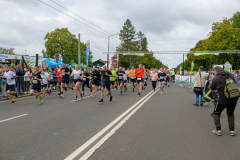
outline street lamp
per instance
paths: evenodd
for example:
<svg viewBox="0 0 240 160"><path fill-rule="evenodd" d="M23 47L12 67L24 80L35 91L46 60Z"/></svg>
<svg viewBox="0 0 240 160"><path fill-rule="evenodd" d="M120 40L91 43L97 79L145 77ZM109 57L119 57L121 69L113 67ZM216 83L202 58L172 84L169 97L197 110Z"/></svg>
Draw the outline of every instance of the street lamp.
<svg viewBox="0 0 240 160"><path fill-rule="evenodd" d="M113 34L108 36L108 50L107 63L107 67L109 70L109 45L110 37L116 35L120 34L118 32L117 34Z"/></svg>

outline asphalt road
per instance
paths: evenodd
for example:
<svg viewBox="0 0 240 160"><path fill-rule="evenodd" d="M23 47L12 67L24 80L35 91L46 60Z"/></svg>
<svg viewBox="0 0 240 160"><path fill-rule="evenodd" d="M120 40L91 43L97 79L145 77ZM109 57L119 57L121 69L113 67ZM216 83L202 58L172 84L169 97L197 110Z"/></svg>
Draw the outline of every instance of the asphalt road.
<svg viewBox="0 0 240 160"><path fill-rule="evenodd" d="M92 99L89 89L86 89L84 99L77 101L73 101L74 95L69 91L65 93L64 99L60 99L56 93L46 96L43 105L38 105L39 101L33 97L18 99L16 104L12 105L8 101L0 103L0 160L42 160L83 159L88 158L91 160L157 160L162 159L193 160L203 160L208 159L215 160L233 160L240 159L240 136L230 137L227 126L227 117L225 111L221 117L223 137L212 135L211 130L214 129L213 118L209 115L213 111L213 107L196 107L192 105L196 98L190 89L173 85L169 88L164 88L164 93L162 96L159 91L153 92L150 84L140 97L135 93L129 90L121 96L118 89L113 91L113 102L109 102L109 98L105 93L103 105L99 103L100 92L97 93L97 99ZM236 123L236 132L240 128L239 117L239 104L235 111Z"/></svg>

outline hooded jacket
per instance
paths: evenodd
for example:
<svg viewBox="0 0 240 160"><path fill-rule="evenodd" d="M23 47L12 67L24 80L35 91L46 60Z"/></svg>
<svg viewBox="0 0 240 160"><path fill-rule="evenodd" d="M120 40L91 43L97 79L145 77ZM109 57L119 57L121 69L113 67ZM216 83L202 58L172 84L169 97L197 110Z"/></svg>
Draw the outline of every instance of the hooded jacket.
<svg viewBox="0 0 240 160"><path fill-rule="evenodd" d="M217 90L219 95L218 102L219 103L223 104L228 103L237 103L238 99L238 98L227 99L227 98L224 94L224 90L226 83L226 76L229 75L235 83L236 81L234 77L235 76L230 73L231 72L223 71L222 71L219 73L213 78L212 83L210 87L213 90Z"/></svg>

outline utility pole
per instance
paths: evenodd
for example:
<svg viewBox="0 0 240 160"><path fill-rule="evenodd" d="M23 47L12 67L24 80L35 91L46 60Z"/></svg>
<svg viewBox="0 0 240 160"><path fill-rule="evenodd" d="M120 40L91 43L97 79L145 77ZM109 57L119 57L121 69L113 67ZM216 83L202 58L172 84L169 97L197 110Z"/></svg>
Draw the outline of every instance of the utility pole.
<svg viewBox="0 0 240 160"><path fill-rule="evenodd" d="M119 35L117 34L111 34L113 35L109 35L108 38L108 49L107 62L107 67L109 70L109 62L110 64L109 57L109 49L110 37L115 35Z"/></svg>
<svg viewBox="0 0 240 160"><path fill-rule="evenodd" d="M78 35L78 64L81 69L81 54L80 47L81 47L80 44L81 46L80 42L81 44L80 39L80 32Z"/></svg>
<svg viewBox="0 0 240 160"><path fill-rule="evenodd" d="M184 53L183 56L183 70L182 75L184 75Z"/></svg>

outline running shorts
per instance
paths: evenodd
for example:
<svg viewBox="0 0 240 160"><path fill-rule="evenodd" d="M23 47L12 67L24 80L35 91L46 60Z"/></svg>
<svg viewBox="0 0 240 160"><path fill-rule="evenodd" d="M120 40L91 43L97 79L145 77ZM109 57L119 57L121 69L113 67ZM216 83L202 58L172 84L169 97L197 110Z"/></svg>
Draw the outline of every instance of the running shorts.
<svg viewBox="0 0 240 160"><path fill-rule="evenodd" d="M47 84L43 84L42 86L41 84L41 88L45 88L43 87L47 88Z"/></svg>
<svg viewBox="0 0 240 160"><path fill-rule="evenodd" d="M106 87L109 91L110 89L110 83L102 83L102 87L105 88Z"/></svg>
<svg viewBox="0 0 240 160"><path fill-rule="evenodd" d="M63 79L62 77L61 83L69 84L69 79L67 78L68 79Z"/></svg>
<svg viewBox="0 0 240 160"><path fill-rule="evenodd" d="M6 84L6 91L10 91L14 92L15 90L15 85L10 85Z"/></svg>
<svg viewBox="0 0 240 160"><path fill-rule="evenodd" d="M93 85L97 86L98 88L100 84L99 85L99 81L93 81L92 84Z"/></svg>
<svg viewBox="0 0 240 160"><path fill-rule="evenodd" d="M31 89L33 90L37 90L37 92L41 92L41 89L40 85L33 85Z"/></svg>
<svg viewBox="0 0 240 160"><path fill-rule="evenodd" d="M81 82L81 80L79 79L74 79L74 83L76 84L77 82Z"/></svg>
<svg viewBox="0 0 240 160"><path fill-rule="evenodd" d="M53 84L56 86L57 82L54 82L50 81L50 84L54 85Z"/></svg>
<svg viewBox="0 0 240 160"><path fill-rule="evenodd" d="M111 85L115 85L115 81L110 81Z"/></svg>
<svg viewBox="0 0 240 160"><path fill-rule="evenodd" d="M158 84L160 87L161 85L164 86L165 82L166 81L159 81Z"/></svg>

